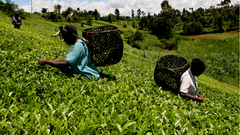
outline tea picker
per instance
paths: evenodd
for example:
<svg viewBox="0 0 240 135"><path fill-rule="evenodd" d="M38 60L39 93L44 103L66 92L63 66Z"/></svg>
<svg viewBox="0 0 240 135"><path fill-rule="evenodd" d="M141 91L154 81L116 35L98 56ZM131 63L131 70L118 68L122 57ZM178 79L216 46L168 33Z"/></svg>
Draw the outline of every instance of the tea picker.
<svg viewBox="0 0 240 135"><path fill-rule="evenodd" d="M189 62L184 58L180 56L174 55L164 55L166 56L162 56L157 62L154 73L154 79L157 85L162 87L163 89L170 90L177 93L179 91L179 87L180 79L181 75L189 68Z"/></svg>
<svg viewBox="0 0 240 135"><path fill-rule="evenodd" d="M179 93L182 97L190 99L195 103L196 101L200 101L201 102L206 100L198 93L197 78L198 76L202 74L206 67L203 61L199 59L193 59L191 63L191 67L189 69L189 62L184 58L180 56L174 55L167 55L162 57L158 60L155 68L154 77L155 82L164 89L167 90L171 90L176 93Z"/></svg>
<svg viewBox="0 0 240 135"><path fill-rule="evenodd" d="M59 68L70 68L70 71L74 74L82 74L91 79L93 75L96 80L101 76L95 66L107 66L112 65L117 63L121 60L123 52L123 42L121 37L119 28L114 26L106 26L98 27L87 29L83 31L84 38L80 38L77 33L77 29L76 26L70 25L66 25L64 28L60 27L61 36L68 45L72 45L72 47L68 53L65 58L54 60L53 61L44 59L39 59L39 64L42 66L47 64Z"/></svg>

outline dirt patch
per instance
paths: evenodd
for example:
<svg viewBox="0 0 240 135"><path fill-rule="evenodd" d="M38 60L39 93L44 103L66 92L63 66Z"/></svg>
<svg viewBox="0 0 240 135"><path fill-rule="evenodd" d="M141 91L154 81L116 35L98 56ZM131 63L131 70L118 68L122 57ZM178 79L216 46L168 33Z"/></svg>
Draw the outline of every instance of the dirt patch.
<svg viewBox="0 0 240 135"><path fill-rule="evenodd" d="M239 29L237 30L228 32L224 32L226 33L229 34L227 33L239 34Z"/></svg>
<svg viewBox="0 0 240 135"><path fill-rule="evenodd" d="M195 40L199 39L197 38L208 39L221 39L217 37L201 36L197 36L191 35L193 36L188 36L186 37L193 38Z"/></svg>
<svg viewBox="0 0 240 135"><path fill-rule="evenodd" d="M195 40L199 39L197 38L208 39L221 39L217 37L201 36L191 35L192 36L188 36L186 37L193 38ZM235 34L239 34L239 29L238 30L227 32L224 33L228 34L232 33Z"/></svg>

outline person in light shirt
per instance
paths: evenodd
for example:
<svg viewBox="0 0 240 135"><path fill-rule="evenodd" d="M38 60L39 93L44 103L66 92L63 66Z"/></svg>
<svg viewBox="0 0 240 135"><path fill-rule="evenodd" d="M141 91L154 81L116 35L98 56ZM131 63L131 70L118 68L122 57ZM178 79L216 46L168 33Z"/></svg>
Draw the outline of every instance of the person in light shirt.
<svg viewBox="0 0 240 135"><path fill-rule="evenodd" d="M91 77L94 77L95 80L98 80L100 76L99 72L96 67L92 64L90 58L90 54L88 50L88 48L86 44L88 42L85 38L81 37L82 38L78 37L77 30L76 26L72 25L67 25L63 28L64 27L60 27L60 32L63 39L68 45L72 45L72 46L69 52L66 56L66 57L61 59L50 61L52 60L43 59L39 59L39 64L42 66L46 65L46 64L54 67L61 68L69 69L72 73L77 74L82 74L84 75L91 80L94 79Z"/></svg>
<svg viewBox="0 0 240 135"><path fill-rule="evenodd" d="M191 63L191 67L186 71L183 73L180 79L180 96L184 98L192 99L194 103L197 101L201 102L205 101L205 98L201 96L198 92L197 77L203 73L206 67L203 61L199 59L193 59Z"/></svg>

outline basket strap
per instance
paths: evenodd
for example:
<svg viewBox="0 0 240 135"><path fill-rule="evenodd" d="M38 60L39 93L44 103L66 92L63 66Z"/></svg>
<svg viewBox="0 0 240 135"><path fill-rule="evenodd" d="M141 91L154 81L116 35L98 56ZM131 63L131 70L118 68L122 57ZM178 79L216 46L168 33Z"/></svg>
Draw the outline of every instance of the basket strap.
<svg viewBox="0 0 240 135"><path fill-rule="evenodd" d="M72 34L72 35L82 40L83 41L79 36L73 33Z"/></svg>

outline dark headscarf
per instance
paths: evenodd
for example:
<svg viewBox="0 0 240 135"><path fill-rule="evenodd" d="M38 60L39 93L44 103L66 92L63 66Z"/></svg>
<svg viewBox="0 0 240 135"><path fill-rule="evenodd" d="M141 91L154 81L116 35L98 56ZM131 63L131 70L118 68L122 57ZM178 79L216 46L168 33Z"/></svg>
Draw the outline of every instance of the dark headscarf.
<svg viewBox="0 0 240 135"><path fill-rule="evenodd" d="M63 28L64 27L60 26L60 31L64 31L68 33L73 33L73 34L78 36L77 31L77 27L76 27L73 25L67 25Z"/></svg>

